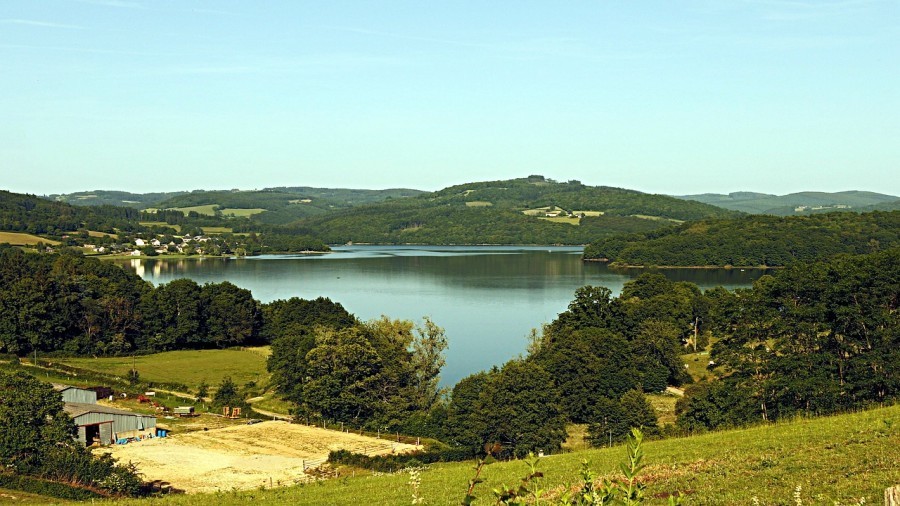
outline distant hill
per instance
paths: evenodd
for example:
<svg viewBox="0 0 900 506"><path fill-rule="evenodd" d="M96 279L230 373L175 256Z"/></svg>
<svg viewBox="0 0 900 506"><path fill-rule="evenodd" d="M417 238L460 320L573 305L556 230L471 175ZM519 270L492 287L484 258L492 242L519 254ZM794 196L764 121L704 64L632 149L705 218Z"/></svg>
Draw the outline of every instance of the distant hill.
<svg viewBox="0 0 900 506"><path fill-rule="evenodd" d="M60 202L81 206L93 206L108 205L143 209L154 206L158 203L189 192L164 192L139 194L122 191L96 190L62 194L52 194L44 197Z"/></svg>
<svg viewBox="0 0 900 506"><path fill-rule="evenodd" d="M648 234L602 238L588 245L584 252L585 259L608 261L615 264L638 266L767 266L771 267L784 266L797 261L813 261L844 253L861 254L900 246L900 211L862 213L830 213L805 216L782 217L763 215L752 215L729 220L715 219L695 221Z"/></svg>
<svg viewBox="0 0 900 506"><path fill-rule="evenodd" d="M136 209L106 205L94 207L84 207L74 206L64 202L52 201L32 195L0 191L0 231L26 232L31 234L57 236L81 229L114 233L115 229L132 230L138 227L139 213Z"/></svg>
<svg viewBox="0 0 900 506"><path fill-rule="evenodd" d="M619 188L586 186L577 181L558 182L539 176L518 179L468 183L409 198L392 200L298 220L292 226L329 243L344 243L348 242L392 244L406 243L429 244L585 244L595 239L617 233L647 232L686 220L733 217L741 214L706 204Z"/></svg>
<svg viewBox="0 0 900 506"><path fill-rule="evenodd" d="M425 192L413 189L395 189L377 190L300 187L279 187L260 190L196 191L174 197L157 203L155 207L163 209L181 209L214 205L226 215L232 212L251 209L260 211L252 215L253 219L262 223L273 224L285 224L304 217L320 215L337 210L394 199L413 197Z"/></svg>
<svg viewBox="0 0 900 506"><path fill-rule="evenodd" d="M751 214L771 214L781 216L797 215L850 210L860 212L875 210L888 210L900 208L900 197L872 192L862 191L845 191L832 193L824 192L799 192L781 196L770 194L750 192L735 192L728 194L705 194L674 196L679 199L692 200ZM893 205L897 207L876 207L883 204Z"/></svg>

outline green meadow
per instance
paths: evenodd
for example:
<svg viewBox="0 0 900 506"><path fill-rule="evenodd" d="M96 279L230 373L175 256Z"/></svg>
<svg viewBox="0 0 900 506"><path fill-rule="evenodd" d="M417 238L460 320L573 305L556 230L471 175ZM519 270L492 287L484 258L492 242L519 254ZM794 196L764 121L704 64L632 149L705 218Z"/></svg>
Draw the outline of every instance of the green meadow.
<svg viewBox="0 0 900 506"><path fill-rule="evenodd" d="M269 374L266 370L266 362L270 347L258 348L239 348L216 350L193 350L175 351L132 357L86 358L67 358L57 360L62 364L125 378L133 366L138 370L141 380L147 382L181 383L193 389L203 380L214 390L224 377L230 376L238 386L250 381L267 382Z"/></svg>

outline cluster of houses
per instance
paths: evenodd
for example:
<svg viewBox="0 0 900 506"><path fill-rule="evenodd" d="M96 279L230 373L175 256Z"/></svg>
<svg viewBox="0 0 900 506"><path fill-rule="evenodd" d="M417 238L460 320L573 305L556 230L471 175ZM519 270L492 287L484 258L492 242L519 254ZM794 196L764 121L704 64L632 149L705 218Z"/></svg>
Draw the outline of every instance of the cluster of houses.
<svg viewBox="0 0 900 506"><path fill-rule="evenodd" d="M64 403L64 410L73 420L77 427L76 439L86 445L98 444L107 445L158 436L155 416L122 410L98 404L98 392L102 396L111 396L112 392L107 388L99 387L86 389L63 385L53 385L60 394Z"/></svg>
<svg viewBox="0 0 900 506"><path fill-rule="evenodd" d="M203 246L211 240L210 237L198 235L194 236L187 235L181 238L181 242L171 241L166 244L162 243L159 239L155 238L147 240L140 238L135 238L134 243L137 249L133 250L131 254L135 256L141 255L146 247L153 247L157 254L178 253L194 253L204 254Z"/></svg>
<svg viewBox="0 0 900 506"><path fill-rule="evenodd" d="M112 253L127 253L133 256L146 255L149 247L157 254L207 254L212 240L210 237L201 235L187 235L171 240L166 243L157 238L150 239L136 238L131 243L108 245L82 244L85 250L101 254Z"/></svg>
<svg viewBox="0 0 900 506"><path fill-rule="evenodd" d="M794 209L795 212L816 211L831 209L851 209L851 205L839 204L827 206L823 205L811 206L804 205L798 206Z"/></svg>

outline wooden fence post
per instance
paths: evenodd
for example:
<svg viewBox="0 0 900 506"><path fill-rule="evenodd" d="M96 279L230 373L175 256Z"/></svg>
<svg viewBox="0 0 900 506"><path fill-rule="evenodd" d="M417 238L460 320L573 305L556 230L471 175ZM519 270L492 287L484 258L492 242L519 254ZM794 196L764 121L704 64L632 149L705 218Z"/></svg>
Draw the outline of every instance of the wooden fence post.
<svg viewBox="0 0 900 506"><path fill-rule="evenodd" d="M900 506L900 485L886 488L884 495L885 506Z"/></svg>

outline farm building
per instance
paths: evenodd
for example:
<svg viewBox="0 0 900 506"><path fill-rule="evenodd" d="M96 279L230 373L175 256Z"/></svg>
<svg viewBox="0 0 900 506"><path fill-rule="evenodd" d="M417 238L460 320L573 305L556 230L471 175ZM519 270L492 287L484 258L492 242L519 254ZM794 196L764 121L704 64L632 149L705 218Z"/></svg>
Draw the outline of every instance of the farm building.
<svg viewBox="0 0 900 506"><path fill-rule="evenodd" d="M89 403L66 403L64 407L65 412L73 419L78 428L77 439L87 445L97 442L101 444L111 444L121 439L138 438L156 435L156 416L142 414Z"/></svg>
<svg viewBox="0 0 900 506"><path fill-rule="evenodd" d="M72 386L53 384L54 389L60 392L63 402L68 403L72 402L73 403L96 404L98 399L97 392Z"/></svg>

